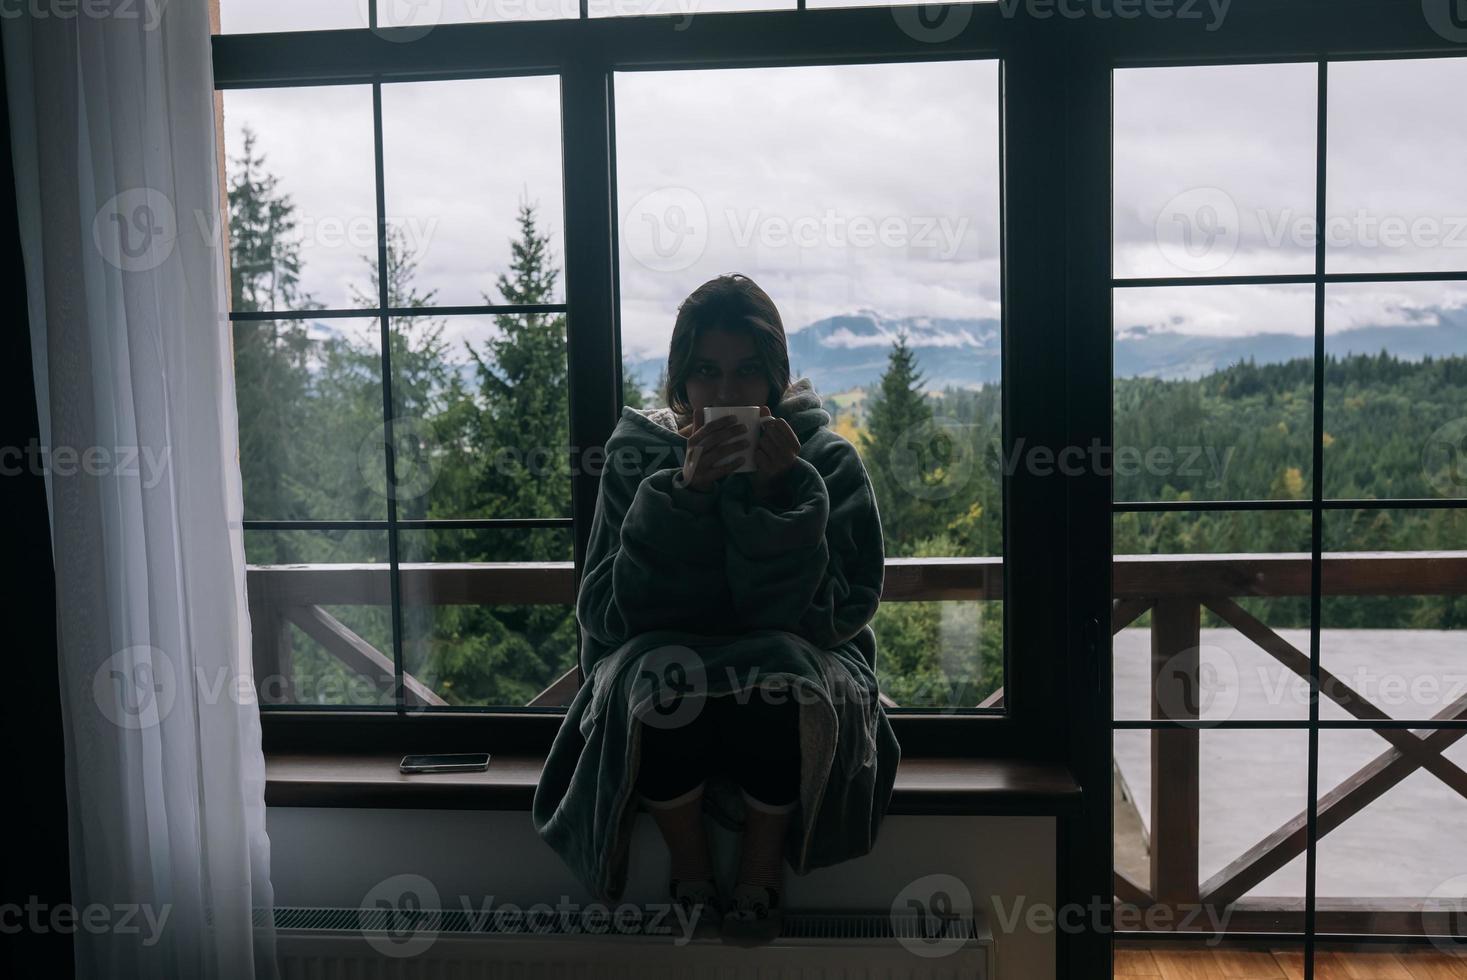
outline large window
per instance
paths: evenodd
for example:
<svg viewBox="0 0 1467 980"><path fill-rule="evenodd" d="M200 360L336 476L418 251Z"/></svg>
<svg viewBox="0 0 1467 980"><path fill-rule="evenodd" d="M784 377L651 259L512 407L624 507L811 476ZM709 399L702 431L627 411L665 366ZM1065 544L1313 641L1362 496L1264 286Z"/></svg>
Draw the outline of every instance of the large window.
<svg viewBox="0 0 1467 980"><path fill-rule="evenodd" d="M256 665L263 703L273 708L372 708L408 712L563 708L577 684L575 494L595 496L594 455L575 452L569 344L576 314L566 288L564 78L552 73L227 89L223 96L234 334ZM622 352L621 404L657 407L676 305L697 285L725 270L749 273L773 295L784 314L795 378L810 377L838 432L861 451L877 492L889 557L887 600L876 617L879 676L888 707L1003 715L1005 692L999 62L950 60L609 73L617 267L615 325L587 314L584 338Z"/></svg>
<svg viewBox="0 0 1467 980"><path fill-rule="evenodd" d="M563 271L558 77L536 76L227 91L223 101L229 199L232 302L250 586L260 690L266 705L456 709L530 705L575 665L576 626L568 592L573 554Z"/></svg>
<svg viewBox="0 0 1467 980"><path fill-rule="evenodd" d="M905 753L1012 756L1070 766L1086 794L1086 822L1062 834L1073 899L1119 898L1256 947L1218 967L1325 975L1333 942L1461 936L1464 884L1467 514L1467 218L1459 96L1467 87L1467 32L1450 2L1236 0L1230 5L992 3L923 5L737 0L695 10L650 0L525 3L226 0L214 45L227 145L234 329L256 663L274 729L310 749L323 732L521 734L542 750L578 684L573 601L598 481L584 454L605 443L623 406L657 406L676 304L707 278L736 270L759 280L783 311L795 377L809 376L877 484L888 558L877 667ZM1166 975L1144 955L1119 963L1118 974ZM300 707L362 709L355 725ZM1094 807L1111 793L1113 833ZM1072 468L1074 450L1108 469Z"/></svg>
<svg viewBox="0 0 1467 980"><path fill-rule="evenodd" d="M1458 112L1467 58L1119 69L1114 75L1114 679L1115 862L1117 894L1209 937L1248 936L1285 966L1310 951L1317 969L1426 969L1387 954L1346 963L1316 937L1434 936L1450 945L1467 879L1467 756L1459 742L1467 712L1467 470L1467 193L1459 176L1465 137L1441 122Z"/></svg>

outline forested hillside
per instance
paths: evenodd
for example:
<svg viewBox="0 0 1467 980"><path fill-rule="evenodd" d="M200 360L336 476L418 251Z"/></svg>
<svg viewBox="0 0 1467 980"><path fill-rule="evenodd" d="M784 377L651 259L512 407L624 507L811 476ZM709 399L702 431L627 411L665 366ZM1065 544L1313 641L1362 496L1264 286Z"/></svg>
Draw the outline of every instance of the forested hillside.
<svg viewBox="0 0 1467 980"><path fill-rule="evenodd" d="M391 306L425 313L391 319L389 335L397 485L385 485L381 327L375 318L312 318L320 304L299 289L301 263L293 206L248 134L229 181L233 310L299 312L297 316L234 323L235 364L246 518L273 521L384 520L390 498L402 519L569 516L572 467L563 315L497 316L481 330L430 312L436 296L415 286L417 260L401 235L389 234L385 288ZM868 386L827 395L835 429L860 450L876 492L889 558L1002 555L1002 486L1004 469L1026 461L1001 454L999 386L929 393L914 351L899 336ZM1312 364L1296 360L1269 364L1241 363L1194 380L1119 379L1115 385L1116 500L1308 498L1311 492ZM1467 359L1404 361L1384 354L1329 361L1325 371L1325 474L1330 497L1467 495L1461 430L1441 427L1467 416ZM454 706L522 705L575 663L576 625L571 606L434 605L431 596L406 596L401 641L406 669ZM1001 603L885 603L876 617L882 688L901 705L974 706L1003 684ZM1255 511L1119 515L1115 523L1117 554L1308 551L1308 514ZM562 528L498 529L402 529L398 555L401 562L570 561L573 536ZM1408 550L1467 547L1461 511L1331 511L1325 525L1325 548ZM385 530L248 531L247 556L251 564L387 562ZM523 202L517 239L504 243L508 266L485 303L534 304L553 295L557 273L532 203ZM1326 604L1326 627L1461 626L1467 617L1463 599L1426 598L1412 601L1359 599ZM304 634L294 632L294 684L299 701L319 703L385 703L386 695L360 681ZM387 607L345 604L328 611L390 657L394 641ZM1307 625L1307 601L1255 603L1270 626ZM378 273L370 264L362 274L360 304L375 305ZM641 407L643 397L632 372L623 368L623 403Z"/></svg>

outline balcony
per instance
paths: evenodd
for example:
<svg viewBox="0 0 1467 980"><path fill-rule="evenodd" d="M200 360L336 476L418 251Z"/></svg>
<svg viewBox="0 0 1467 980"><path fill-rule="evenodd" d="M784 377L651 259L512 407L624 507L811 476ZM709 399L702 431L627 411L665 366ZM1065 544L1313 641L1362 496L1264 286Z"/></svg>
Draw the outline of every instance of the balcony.
<svg viewBox="0 0 1467 980"><path fill-rule="evenodd" d="M1306 847L1307 805L1273 825L1232 833L1239 846L1205 879L1200 869L1218 862L1215 840L1204 841L1202 740L1210 723L1197 696L1203 685L1204 609L1294 683L1306 683L1311 668L1307 640L1268 626L1242 604L1252 597L1309 597L1312 573L1308 554L1118 556L1114 561L1112 633L1117 635L1149 613L1149 667L1127 675L1117 645L1116 705L1128 698L1148 706L1134 717L1180 723L1138 730L1151 765L1127 767L1118 751L1115 896L1137 910L1211 910L1193 918L1197 929L1225 915L1230 932L1303 932L1303 894L1259 895L1254 890L1303 856ZM389 605L391 593L387 566L382 564L250 566L248 578L257 677L291 677L291 627L299 628L341 663L384 693L393 690L393 659L342 624L325 607L346 604ZM1444 754L1467 729L1438 729L1419 735L1407 727L1366 728L1350 735L1378 735L1384 748L1344 779L1320 775L1317 838L1345 837L1365 810L1416 774L1431 774L1434 788L1455 804L1467 797L1467 773ZM574 569L570 563L402 564L400 588L404 609L415 604L574 605ZM1467 552L1351 553L1328 553L1321 564L1324 596L1455 596L1467 593ZM1438 896L1387 889L1380 895L1342 896L1320 889L1317 933L1409 935L1460 928L1461 901L1445 908ZM883 602L1002 600L1002 560L997 558L889 559ZM1388 722L1388 713L1325 666L1320 669L1321 719L1332 704L1348 719ZM574 693L575 671L571 668L529 700L529 707L563 707ZM406 674L403 693L410 706L447 706L429 686ZM1458 722L1467 716L1467 694L1457 691L1430 717L1432 722ZM1303 739L1308 715L1306 704L1293 730L1268 734ZM1453 838L1459 856L1467 856L1467 838L1459 829ZM974 707L1002 707L1001 690ZM276 702L290 702L289 689L277 692ZM1241 785L1258 783L1244 771ZM1303 799L1303 767L1296 793Z"/></svg>

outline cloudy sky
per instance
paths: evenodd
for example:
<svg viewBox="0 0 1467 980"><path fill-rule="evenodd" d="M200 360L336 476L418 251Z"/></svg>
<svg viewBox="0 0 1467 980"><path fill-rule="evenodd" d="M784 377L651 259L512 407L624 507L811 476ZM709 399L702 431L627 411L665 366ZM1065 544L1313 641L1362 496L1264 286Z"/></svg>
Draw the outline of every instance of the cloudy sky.
<svg viewBox="0 0 1467 980"><path fill-rule="evenodd" d="M221 20L225 33L238 33L355 28L369 26L368 0L221 0ZM579 14L578 0L379 0L379 22L382 26L420 27L451 23L574 18ZM649 14L680 14L722 11L796 9L796 0L588 0L588 12L592 17ZM807 0L807 7L886 6L886 0Z"/></svg>
<svg viewBox="0 0 1467 980"><path fill-rule="evenodd" d="M620 73L616 74L617 178L624 352L630 357L665 353L677 304L700 283L722 272L744 271L771 293L792 332L824 316L870 309L884 316L994 317L999 313L998 64L983 62ZM1122 277L1308 273L1313 269L1316 70L1309 64L1136 69L1115 78L1115 274ZM564 245L558 79L537 77L386 85L383 92L387 210L415 252L418 289L449 305L499 300L493 281L508 263L518 201L534 203L558 265ZM1467 269L1467 129L1445 125L1467 85L1467 59L1335 64L1330 71L1327 231L1331 272ZM244 125L254 129L267 166L298 206L308 291L329 306L354 305L353 288L367 290L374 221L370 90L364 86L229 91L225 96L226 147L237 157ZM1213 335L1312 331L1312 293L1307 285L1118 289L1116 326ZM1464 283L1331 287L1327 329L1423 322L1423 309L1467 306ZM330 5L224 0L226 31L361 25L356 0ZM470 19L490 9L478 0L443 0L443 19ZM465 319L449 329L470 334L490 328Z"/></svg>
<svg viewBox="0 0 1467 980"><path fill-rule="evenodd" d="M1310 274L1314 270L1317 69L1313 64L1142 68L1115 73L1114 267L1118 277ZM1445 123L1460 113L1458 99L1467 86L1467 59L1335 63L1329 69L1326 219L1327 271L1352 273L1467 270L1467 185L1462 178L1462 161L1467 158L1467 131ZM1117 290L1116 325L1119 332L1138 325L1208 335L1238 335L1264 330L1308 335L1313 329L1313 287L1271 285ZM1327 290L1326 332L1363 326L1420 323L1423 309L1467 306L1467 284L1334 285Z"/></svg>
<svg viewBox="0 0 1467 980"><path fill-rule="evenodd" d="M998 65L988 62L618 73L615 79L624 348L629 357L666 349L677 304L699 284L723 272L752 275L775 299L790 331L828 315L867 309L891 316L993 317L998 315ZM554 76L397 84L383 87L386 209L415 252L418 289L449 305L499 301L494 278L508 265L519 200L534 203L558 265L564 245L558 81ZM362 85L225 92L226 145L231 159L240 156L245 126L257 133L256 151L298 207L306 290L328 306L355 305L356 291L369 290L367 258L374 254L370 90Z"/></svg>

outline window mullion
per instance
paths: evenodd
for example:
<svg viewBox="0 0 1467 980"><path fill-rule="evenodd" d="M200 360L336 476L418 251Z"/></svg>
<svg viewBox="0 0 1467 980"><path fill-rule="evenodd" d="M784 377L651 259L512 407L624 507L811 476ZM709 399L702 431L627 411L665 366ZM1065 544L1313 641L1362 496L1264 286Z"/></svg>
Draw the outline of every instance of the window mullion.
<svg viewBox="0 0 1467 980"><path fill-rule="evenodd" d="M1323 452L1325 384L1325 288L1326 257L1325 212L1327 196L1328 60L1318 63L1316 118L1316 211L1312 457L1309 672L1309 726L1308 733L1304 919L1304 977L1313 978L1315 962L1318 818L1319 708L1322 586L1322 551L1324 480Z"/></svg>
<svg viewBox="0 0 1467 980"><path fill-rule="evenodd" d="M561 99L567 315L566 329L569 387L569 448L580 461L588 447L604 445L615 424L620 404L620 359L616 334L612 179L611 78L609 67L588 50L571 50L561 73ZM578 571L584 562L597 495L599 474L594 466L572 466L572 512L575 525L574 560Z"/></svg>
<svg viewBox="0 0 1467 980"><path fill-rule="evenodd" d="M381 370L386 478L387 537L389 568L390 607L393 665L393 695L396 712L404 713L404 671L400 582L399 534L396 500L397 477L393 428L394 411L390 302L384 167L382 102L381 82L374 82L372 86L375 187L378 305L381 351ZM375 19L375 1L371 12Z"/></svg>

